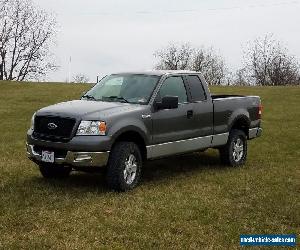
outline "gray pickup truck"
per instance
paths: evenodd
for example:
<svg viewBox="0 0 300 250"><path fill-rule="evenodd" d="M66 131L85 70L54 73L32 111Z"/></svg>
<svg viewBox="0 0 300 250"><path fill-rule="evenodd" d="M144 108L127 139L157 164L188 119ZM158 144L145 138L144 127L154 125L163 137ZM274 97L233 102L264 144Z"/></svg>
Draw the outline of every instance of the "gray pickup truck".
<svg viewBox="0 0 300 250"><path fill-rule="evenodd" d="M124 191L132 189L139 183L143 164L145 161L174 155L214 148L219 150L222 163L233 166L240 166L245 163L247 155L247 141L260 136L262 132L261 125L261 118L262 108L260 98L256 96L216 95L211 95L205 80L200 73L183 71L151 71L113 74L105 77L78 100L69 101L42 108L33 115L31 128L27 132L27 156L39 166L41 174L46 178L67 177L72 170L85 171L105 167L106 179L109 187L115 190Z"/></svg>

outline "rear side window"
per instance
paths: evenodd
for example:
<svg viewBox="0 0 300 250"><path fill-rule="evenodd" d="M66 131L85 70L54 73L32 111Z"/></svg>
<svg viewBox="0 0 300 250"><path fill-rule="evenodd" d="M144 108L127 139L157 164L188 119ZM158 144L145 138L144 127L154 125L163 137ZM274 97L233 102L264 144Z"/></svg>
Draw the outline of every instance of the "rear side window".
<svg viewBox="0 0 300 250"><path fill-rule="evenodd" d="M187 76L187 78L189 86L192 99L193 102L199 101L203 101L206 100L206 96L205 91L201 82L198 76L197 76L189 75L191 76Z"/></svg>

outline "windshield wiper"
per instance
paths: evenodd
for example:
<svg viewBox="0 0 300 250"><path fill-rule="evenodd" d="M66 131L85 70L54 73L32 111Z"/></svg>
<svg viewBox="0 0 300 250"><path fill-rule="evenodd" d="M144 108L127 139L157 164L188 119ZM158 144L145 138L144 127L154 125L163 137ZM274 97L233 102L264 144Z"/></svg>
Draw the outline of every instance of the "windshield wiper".
<svg viewBox="0 0 300 250"><path fill-rule="evenodd" d="M106 99L104 98L110 99L114 99L126 102L127 103L129 103L129 101L123 97L121 96L107 96L105 97L106 96L102 97L102 98Z"/></svg>
<svg viewBox="0 0 300 250"><path fill-rule="evenodd" d="M83 95L82 98L85 98L91 100L95 100L96 101L97 100L94 96L88 95Z"/></svg>

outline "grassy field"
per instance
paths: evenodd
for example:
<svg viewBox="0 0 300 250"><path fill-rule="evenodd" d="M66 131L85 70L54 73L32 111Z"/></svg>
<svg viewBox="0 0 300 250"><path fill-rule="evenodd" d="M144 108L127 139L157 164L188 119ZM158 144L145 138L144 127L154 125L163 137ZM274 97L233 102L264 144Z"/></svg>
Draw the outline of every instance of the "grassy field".
<svg viewBox="0 0 300 250"><path fill-rule="evenodd" d="M142 185L130 193L115 193L108 190L103 181L103 174L94 174L74 173L66 180L45 180L40 177L37 167L26 158L25 147L25 136L33 112L42 107L56 102L78 98L88 85L54 84L22 84L1 82L0 88L0 248L19 249L39 249L43 248L66 249L119 248L136 249L140 248L163 249L194 249L239 248L239 234L276 233L300 233L300 87L257 88L249 87L224 87L212 88L213 93L228 93L260 95L264 104L263 124L264 132L262 138L249 142L249 152L247 164L242 168L234 169L220 165L217 151L213 150L147 163L144 169Z"/></svg>

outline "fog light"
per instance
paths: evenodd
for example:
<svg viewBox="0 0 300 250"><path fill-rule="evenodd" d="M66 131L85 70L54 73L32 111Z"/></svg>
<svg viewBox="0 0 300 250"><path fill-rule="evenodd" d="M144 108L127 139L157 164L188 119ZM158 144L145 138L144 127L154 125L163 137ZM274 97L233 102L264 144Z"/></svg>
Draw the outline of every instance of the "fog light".
<svg viewBox="0 0 300 250"><path fill-rule="evenodd" d="M91 161L92 159L92 157L91 156L86 154L87 155L83 154L82 155L78 155L75 157L75 161L78 162L87 161Z"/></svg>

